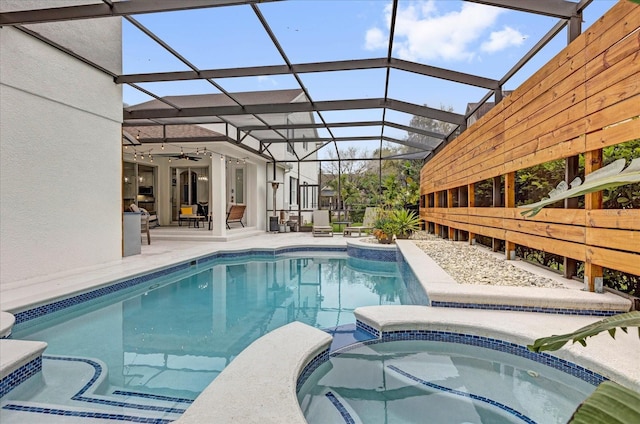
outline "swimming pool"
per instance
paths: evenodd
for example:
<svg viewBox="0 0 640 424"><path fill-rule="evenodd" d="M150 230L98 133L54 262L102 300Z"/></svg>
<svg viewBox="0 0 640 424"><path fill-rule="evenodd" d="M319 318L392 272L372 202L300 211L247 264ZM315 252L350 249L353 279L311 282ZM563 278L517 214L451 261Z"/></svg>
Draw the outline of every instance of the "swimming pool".
<svg viewBox="0 0 640 424"><path fill-rule="evenodd" d="M298 392L298 400L309 424L348 423L414 423L423 422L446 423L565 423L579 404L595 389L594 385L561 371L529 359L477 346L437 341L399 341L364 343L336 352L309 377Z"/></svg>
<svg viewBox="0 0 640 424"><path fill-rule="evenodd" d="M344 254L317 252L294 255L238 257L195 266L147 282L139 286L14 326L12 339L47 341L48 345L43 361L44 391L36 387L43 381L33 382L3 398L3 405L18 400L49 404L54 401L60 407L87 407L87 402L100 410L117 411L145 410L150 404L163 420L175 419L202 390L251 342L272 330L293 321L300 321L318 328L329 328L355 322L352 311L358 306L408 303L420 295L407 293L395 262L378 262L348 257ZM77 372L81 381L73 383L68 376ZM69 394L52 396L57 391ZM56 388L56 384L65 386L64 390Z"/></svg>

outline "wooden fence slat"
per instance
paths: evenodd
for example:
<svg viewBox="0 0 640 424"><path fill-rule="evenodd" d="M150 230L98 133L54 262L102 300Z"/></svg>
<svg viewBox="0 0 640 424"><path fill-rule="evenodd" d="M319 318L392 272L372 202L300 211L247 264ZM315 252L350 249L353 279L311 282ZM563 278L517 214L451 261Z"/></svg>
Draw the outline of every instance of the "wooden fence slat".
<svg viewBox="0 0 640 424"><path fill-rule="evenodd" d="M586 256L585 252L584 245L580 243L576 243L558 240L554 240L539 236L512 231L507 231L505 236L514 243L530 247L538 250L572 258L578 260L584 261Z"/></svg>
<svg viewBox="0 0 640 424"><path fill-rule="evenodd" d="M599 130L607 126L638 116L638 111L640 111L640 95L636 95L627 99L626 99L611 106L589 115L587 119L587 132L591 132Z"/></svg>
<svg viewBox="0 0 640 424"><path fill-rule="evenodd" d="M589 245L627 251L635 253L640 253L640 231L630 230L595 228L586 228L586 243Z"/></svg>
<svg viewBox="0 0 640 424"><path fill-rule="evenodd" d="M537 222L533 222L518 220L504 220L503 227L510 231L516 231L522 233L537 235L546 237L551 239L567 241L584 244L585 242L585 228L583 227Z"/></svg>
<svg viewBox="0 0 640 424"><path fill-rule="evenodd" d="M587 134L585 142L585 150L594 150L629 141L638 138L640 131L640 119L629 119L616 125L606 127L600 130Z"/></svg>
<svg viewBox="0 0 640 424"><path fill-rule="evenodd" d="M638 230L640 226L640 209L601 209L599 210L594 210L586 211L586 218L589 226L597 228L614 228L623 229Z"/></svg>
<svg viewBox="0 0 640 424"><path fill-rule="evenodd" d="M587 251L592 263L599 266L632 274L640 277L640 255L633 253L624 252L608 249L592 246L588 246Z"/></svg>

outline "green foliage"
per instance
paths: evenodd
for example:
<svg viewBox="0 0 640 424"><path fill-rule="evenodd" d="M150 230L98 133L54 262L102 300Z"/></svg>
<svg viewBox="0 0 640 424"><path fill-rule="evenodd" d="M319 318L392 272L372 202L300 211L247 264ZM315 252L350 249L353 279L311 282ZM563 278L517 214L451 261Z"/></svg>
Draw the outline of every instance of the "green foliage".
<svg viewBox="0 0 640 424"><path fill-rule="evenodd" d="M374 229L378 230L386 235L391 236L397 233L398 227L396 222L392 219L390 211L382 211L374 223Z"/></svg>
<svg viewBox="0 0 640 424"><path fill-rule="evenodd" d="M631 311L606 318L581 328L571 333L540 338L536 340L533 344L527 346L529 350L536 352L557 350L564 346L567 342L572 341L573 343L578 342L586 347L586 338L594 336L604 331L608 331L611 337L615 338L616 329L620 328L626 333L628 327L638 327L638 335L640 339L640 311Z"/></svg>
<svg viewBox="0 0 640 424"><path fill-rule="evenodd" d="M529 217L535 216L541 209L560 200L578 196L607 189L611 189L630 184L640 183L640 158L633 159L629 165L624 169L626 160L622 158L586 176L584 183L580 184L579 177L571 184L571 188L563 181L553 190L549 193L549 197L535 203L524 206L525 210L520 214Z"/></svg>
<svg viewBox="0 0 640 424"><path fill-rule="evenodd" d="M632 390L610 381L605 381L599 385L593 393L583 402L578 407L568 422L568 424L635 424L640 423L640 393Z"/></svg>
<svg viewBox="0 0 640 424"><path fill-rule="evenodd" d="M396 210L393 210L390 215L391 220L395 223L396 230L395 235L401 238L408 238L411 234L420 229L420 220L416 213L407 209L400 209Z"/></svg>
<svg viewBox="0 0 640 424"><path fill-rule="evenodd" d="M532 203L548 195L549 192L554 189L557 183L564 180L565 165L565 161L563 159L551 161L528 168L520 170L516 172L516 206L524 205Z"/></svg>
<svg viewBox="0 0 640 424"><path fill-rule="evenodd" d="M634 183L607 189L603 190L603 208L608 209L636 209L640 208L640 183ZM630 160L634 158L640 158L640 139L630 141L603 148L603 166L607 166L617 160L621 159Z"/></svg>

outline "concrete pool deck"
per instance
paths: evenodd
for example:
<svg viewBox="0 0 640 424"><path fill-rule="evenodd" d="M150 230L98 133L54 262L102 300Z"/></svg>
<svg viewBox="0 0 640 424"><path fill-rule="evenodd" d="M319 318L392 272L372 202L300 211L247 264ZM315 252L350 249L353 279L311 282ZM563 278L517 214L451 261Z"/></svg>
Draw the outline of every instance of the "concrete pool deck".
<svg viewBox="0 0 640 424"><path fill-rule="evenodd" d="M262 233L226 242L210 242L170 239L153 239L151 245L142 245L142 255L131 256L108 264L3 285L0 294L0 310L13 312L107 285L115 281L139 275L221 251L236 251L257 248L278 248L300 246L319 247L346 246L348 242L358 244L357 238L346 238L339 234L329 237L314 237L309 233L285 233L279 234ZM565 279L550 271L519 261L512 261L514 265L563 283L564 289L459 285L410 241L401 241L398 246L432 301L451 302L474 304L481 303L542 306L551 308L582 307L587 309L620 311L629 310L631 301L610 293L602 294L583 292L581 283ZM382 313L382 318L372 309L373 316L365 319L387 325L391 322L404 322L409 325L435 325L468 328L473 325L480 331L523 340L571 331L598 319L591 316L573 316L520 312L418 307L422 312L415 314L413 310L398 309ZM585 357L588 364L602 364L604 375L622 383L619 379L628 374L627 384L640 384L640 369L629 369L629 360L640 348L638 343L612 341L607 336L593 339L593 347ZM265 372L265 384L276 385L281 377L295 389L295 382L301 369L317 349L327 343L326 333L314 331L309 340L309 345L300 346L295 336L291 343L278 343L277 348L284 351L261 351L260 356L267 359L259 365L274 368L281 354L292 358L290 365L278 367L280 373L271 379ZM0 340L3 359L2 376L20 360L28 356L23 347L13 344L16 340ZM255 376L254 371L245 367L232 367L225 379L235 380L239 398L234 401L234 409L242 404L242 385ZM277 402L265 390L265 397L258 402L271 410L277 418L286 406ZM202 402L197 400L184 416L185 422L201 422L189 420L192 415L200 415L197 405ZM0 314L0 329L7 327L8 314ZM256 421L247 420L242 422L265 422L261 413ZM567 355L584 355L569 348ZM244 368L244 373L235 374L235 368ZM200 397L208 398L209 388ZM234 391L230 390L224 396L231 396ZM247 402L257 401L253 395ZM288 404L292 396L286 396Z"/></svg>

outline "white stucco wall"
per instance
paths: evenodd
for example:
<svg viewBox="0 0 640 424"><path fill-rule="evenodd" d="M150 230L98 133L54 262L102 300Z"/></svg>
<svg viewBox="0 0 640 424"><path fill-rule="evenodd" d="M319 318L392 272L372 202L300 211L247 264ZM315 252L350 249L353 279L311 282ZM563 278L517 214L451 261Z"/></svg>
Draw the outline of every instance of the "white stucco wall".
<svg viewBox="0 0 640 424"><path fill-rule="evenodd" d="M111 77L11 27L2 27L0 31L0 148L0 284L97 264L119 259L122 253L121 174L121 137L122 93ZM92 21L54 24L33 26L40 29L57 42L90 51L114 72L121 72L121 21L118 17ZM42 8L42 2L29 2ZM2 2L5 11L8 2ZM75 30L68 31L71 23Z"/></svg>

